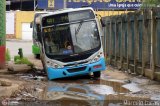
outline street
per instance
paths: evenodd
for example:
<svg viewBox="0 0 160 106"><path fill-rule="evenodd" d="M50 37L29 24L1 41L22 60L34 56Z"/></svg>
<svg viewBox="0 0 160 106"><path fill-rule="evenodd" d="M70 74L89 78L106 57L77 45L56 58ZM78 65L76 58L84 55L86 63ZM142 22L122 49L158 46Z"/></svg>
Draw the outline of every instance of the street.
<svg viewBox="0 0 160 106"><path fill-rule="evenodd" d="M18 85L17 86L13 92L9 94L1 92L0 98L2 99L2 103L7 100L7 104L21 105L25 104L26 105L33 105L37 106L44 105L50 106L54 104L56 106L67 106L65 105L72 106L121 106L126 105L135 106L135 104L140 105L139 103L152 106L154 105L158 106L160 103L154 100L160 100L160 93L159 89L160 87L159 82L153 81L141 76L130 75L124 72L114 69L110 66L108 66L107 70L102 72L100 79L96 79L92 77L92 75L69 77L71 78L63 78L50 81L48 80L46 75L41 72L43 68L40 60L35 59L31 51L32 41L16 41L7 41L6 45L10 52L13 61L14 56L17 55L18 48L23 48L24 57L26 57L35 65L35 69L30 70L26 71L23 71L23 66L21 72L17 73L10 73L7 69L0 72L0 80L6 80L12 83L10 87ZM4 88L9 91L9 87L0 86L0 93Z"/></svg>
<svg viewBox="0 0 160 106"><path fill-rule="evenodd" d="M8 48L10 52L12 60L16 54L17 56L18 54L18 49L21 48L22 48L24 52L23 51L24 55L25 56L29 57L33 56L32 53L32 41L25 41L13 40L9 40L11 41L6 42L6 48Z"/></svg>
<svg viewBox="0 0 160 106"><path fill-rule="evenodd" d="M0 106L160 106L160 0L1 0L0 3Z"/></svg>

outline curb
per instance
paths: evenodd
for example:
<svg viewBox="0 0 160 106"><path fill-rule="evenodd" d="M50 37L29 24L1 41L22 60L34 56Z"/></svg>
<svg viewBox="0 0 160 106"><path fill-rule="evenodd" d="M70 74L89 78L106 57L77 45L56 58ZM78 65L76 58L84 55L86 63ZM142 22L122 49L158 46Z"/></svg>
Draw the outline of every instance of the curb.
<svg viewBox="0 0 160 106"><path fill-rule="evenodd" d="M27 40L15 39L6 39L6 41L11 42L33 42L33 40Z"/></svg>

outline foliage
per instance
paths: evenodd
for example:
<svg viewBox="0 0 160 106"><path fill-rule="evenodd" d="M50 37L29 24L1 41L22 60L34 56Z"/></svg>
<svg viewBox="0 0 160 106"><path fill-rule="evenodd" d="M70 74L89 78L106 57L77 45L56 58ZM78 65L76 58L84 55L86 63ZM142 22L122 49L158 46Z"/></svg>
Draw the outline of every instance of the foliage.
<svg viewBox="0 0 160 106"><path fill-rule="evenodd" d="M6 57L6 61L10 61L11 59L11 57L9 49L7 47L5 57Z"/></svg>
<svg viewBox="0 0 160 106"><path fill-rule="evenodd" d="M14 56L14 62L16 62L19 58L20 60L20 56L18 55L16 56Z"/></svg>
<svg viewBox="0 0 160 106"><path fill-rule="evenodd" d="M14 60L15 64L26 64L32 66L34 65L26 58L25 57L21 58L19 57L21 56L14 56Z"/></svg>
<svg viewBox="0 0 160 106"><path fill-rule="evenodd" d="M142 7L142 8L145 7L143 8L152 7L156 7L160 6L160 0L143 0Z"/></svg>

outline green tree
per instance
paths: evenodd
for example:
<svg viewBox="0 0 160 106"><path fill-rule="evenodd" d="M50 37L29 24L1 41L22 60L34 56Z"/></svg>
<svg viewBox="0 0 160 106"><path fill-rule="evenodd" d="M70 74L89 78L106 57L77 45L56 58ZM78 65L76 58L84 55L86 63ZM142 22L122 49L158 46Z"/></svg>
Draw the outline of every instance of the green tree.
<svg viewBox="0 0 160 106"><path fill-rule="evenodd" d="M160 0L143 0L142 5L142 7L159 7L160 5Z"/></svg>

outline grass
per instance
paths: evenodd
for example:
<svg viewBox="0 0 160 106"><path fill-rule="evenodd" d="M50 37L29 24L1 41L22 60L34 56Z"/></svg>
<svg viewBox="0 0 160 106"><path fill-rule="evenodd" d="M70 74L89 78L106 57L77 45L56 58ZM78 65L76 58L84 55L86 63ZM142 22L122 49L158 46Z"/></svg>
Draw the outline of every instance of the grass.
<svg viewBox="0 0 160 106"><path fill-rule="evenodd" d="M14 56L14 60L15 64L26 64L30 66L34 66L33 65L27 58L24 58L26 57L20 58L20 56Z"/></svg>
<svg viewBox="0 0 160 106"><path fill-rule="evenodd" d="M7 47L6 52L5 57L6 55L5 59L6 57L6 61L10 61L11 59L11 57L9 49Z"/></svg>

